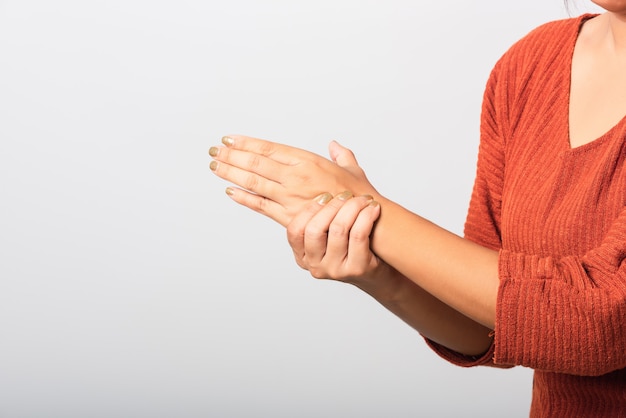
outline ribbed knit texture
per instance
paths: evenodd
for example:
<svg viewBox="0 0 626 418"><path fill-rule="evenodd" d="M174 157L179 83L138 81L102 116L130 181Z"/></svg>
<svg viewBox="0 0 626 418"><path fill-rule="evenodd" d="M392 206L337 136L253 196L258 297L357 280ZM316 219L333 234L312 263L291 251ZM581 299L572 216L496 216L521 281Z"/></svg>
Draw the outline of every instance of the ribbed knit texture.
<svg viewBox="0 0 626 418"><path fill-rule="evenodd" d="M504 367L520 365L536 369L530 417L626 417L626 251L626 117L602 136L585 145L572 149L569 144L568 123L570 78L573 50L580 27L589 15L553 22L536 29L512 47L497 63L488 82L484 98L477 175L465 228L465 237L482 245L500 251L499 266L500 286L498 294L494 346L481 358L468 358L431 343L438 353L456 364L464 366L488 364Z"/></svg>

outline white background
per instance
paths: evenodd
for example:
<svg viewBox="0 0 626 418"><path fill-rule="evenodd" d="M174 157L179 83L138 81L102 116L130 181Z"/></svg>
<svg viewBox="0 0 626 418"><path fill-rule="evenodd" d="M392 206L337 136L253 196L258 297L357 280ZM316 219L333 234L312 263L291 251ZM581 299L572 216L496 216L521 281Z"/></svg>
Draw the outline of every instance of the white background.
<svg viewBox="0 0 626 418"><path fill-rule="evenodd" d="M182 0L0 1L0 417L185 417L524 417L529 413L531 370L459 369L433 355L418 334L356 289L343 284L313 280L295 265L281 227L235 204L222 191L228 185L209 172L207 150L225 134L239 133L287 143L326 155L327 143L333 138L353 149L378 191L456 233L461 233L475 169L481 95L491 66L510 45L540 23L569 16L560 0L496 1L250 0L218 1ZM583 3L569 12L574 16L591 8Z"/></svg>

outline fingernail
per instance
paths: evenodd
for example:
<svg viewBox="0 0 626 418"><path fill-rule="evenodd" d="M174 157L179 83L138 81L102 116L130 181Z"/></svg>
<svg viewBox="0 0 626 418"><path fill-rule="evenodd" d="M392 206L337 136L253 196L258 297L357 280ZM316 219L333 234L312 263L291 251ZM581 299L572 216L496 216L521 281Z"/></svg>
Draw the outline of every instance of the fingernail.
<svg viewBox="0 0 626 418"><path fill-rule="evenodd" d="M353 197L353 194L349 191L345 191L336 196L338 199L344 201L349 199Z"/></svg>
<svg viewBox="0 0 626 418"><path fill-rule="evenodd" d="M222 137L222 143L226 145L226 146L230 146L234 145L234 139L230 137L226 136Z"/></svg>
<svg viewBox="0 0 626 418"><path fill-rule="evenodd" d="M367 200L371 201L373 200L373 196L368 194L364 194L366 195L361 195L361 197L365 198Z"/></svg>
<svg viewBox="0 0 626 418"><path fill-rule="evenodd" d="M234 194L234 189L232 187L228 187L225 189L225 193L229 196L233 196Z"/></svg>
<svg viewBox="0 0 626 418"><path fill-rule="evenodd" d="M369 206L374 207L374 208L380 206L379 202L378 202L374 200L372 200L369 204Z"/></svg>
<svg viewBox="0 0 626 418"><path fill-rule="evenodd" d="M215 161L211 161L210 165L209 163L209 168L213 171L215 171L217 169L218 163Z"/></svg>
<svg viewBox="0 0 626 418"><path fill-rule="evenodd" d="M332 201L332 195L329 193L322 193L314 199L318 204L323 205L327 204L331 199Z"/></svg>
<svg viewBox="0 0 626 418"><path fill-rule="evenodd" d="M213 157L217 156L219 153L219 148L217 147L210 147L209 151L209 155Z"/></svg>

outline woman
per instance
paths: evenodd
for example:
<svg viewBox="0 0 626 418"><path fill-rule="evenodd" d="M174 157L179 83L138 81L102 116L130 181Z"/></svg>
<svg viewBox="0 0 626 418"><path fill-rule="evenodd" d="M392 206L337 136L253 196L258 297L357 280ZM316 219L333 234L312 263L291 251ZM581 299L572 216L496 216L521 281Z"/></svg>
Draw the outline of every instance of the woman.
<svg viewBox="0 0 626 418"><path fill-rule="evenodd" d="M595 0L607 12L543 24L513 46L496 64L488 81L483 102L478 168L463 238L446 231L382 196L369 182L351 152L333 141L330 146L331 161L303 150L243 136L225 136L223 147L211 147L212 171L242 188L228 187L227 193L238 203L266 215L287 227L289 241L298 264L316 277L341 280L358 286L424 335L433 350L459 366L489 365L508 368L519 364L535 369L531 416L576 416L587 417L626 416L626 262L626 72L626 0Z"/></svg>

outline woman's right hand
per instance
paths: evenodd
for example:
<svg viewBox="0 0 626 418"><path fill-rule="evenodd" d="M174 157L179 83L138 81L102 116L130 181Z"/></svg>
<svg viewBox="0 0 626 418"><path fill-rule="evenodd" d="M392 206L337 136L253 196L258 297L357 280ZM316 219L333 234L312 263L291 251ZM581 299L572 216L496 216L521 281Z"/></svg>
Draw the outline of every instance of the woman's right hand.
<svg viewBox="0 0 626 418"><path fill-rule="evenodd" d="M358 285L363 285L379 276L388 266L370 250L370 234L380 214L380 205L369 196L353 197L350 192L344 192L334 197L328 193L322 194L307 205L287 226L288 239L298 266L308 270L314 278L338 280Z"/></svg>

